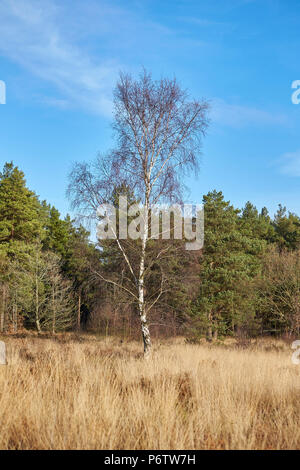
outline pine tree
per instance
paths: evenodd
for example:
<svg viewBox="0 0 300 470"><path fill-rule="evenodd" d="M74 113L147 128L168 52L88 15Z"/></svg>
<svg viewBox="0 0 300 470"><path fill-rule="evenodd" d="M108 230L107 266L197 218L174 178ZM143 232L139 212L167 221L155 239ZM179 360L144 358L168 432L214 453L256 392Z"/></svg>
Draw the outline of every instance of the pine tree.
<svg viewBox="0 0 300 470"><path fill-rule="evenodd" d="M240 217L240 221L239 225L244 234L254 239L259 239L264 240L269 243L274 242L275 238L275 231L268 213L267 209L264 207L259 215L257 208L253 204L248 201L243 209Z"/></svg>
<svg viewBox="0 0 300 470"><path fill-rule="evenodd" d="M259 270L260 264L256 256L263 250L263 242L253 238L248 228L240 228L239 211L224 200L222 192L212 191L203 197L205 220L205 239L202 258L200 262L200 292L193 309L196 322L201 331L206 331L207 337L210 341L219 334L226 334L233 333L238 325L244 324L254 318L254 309L251 303L249 285Z"/></svg>
<svg viewBox="0 0 300 470"><path fill-rule="evenodd" d="M274 219L274 226L276 235L275 238L280 250L286 248L294 250L300 248L300 218L296 214L289 212L287 216L287 212L286 207L284 207L280 204L277 212Z"/></svg>
<svg viewBox="0 0 300 470"><path fill-rule="evenodd" d="M72 229L72 225L69 215L63 221L60 217L60 212L54 207L50 207L49 213L45 229L46 230L45 237L43 244L45 249L51 250L58 254L64 258L67 256L67 249Z"/></svg>
<svg viewBox="0 0 300 470"><path fill-rule="evenodd" d="M11 162L4 165L3 171L0 175L0 242L8 242L16 240L30 242L37 237L41 236L43 228L40 216L41 207L36 195L26 187L26 183L23 172L16 167Z"/></svg>

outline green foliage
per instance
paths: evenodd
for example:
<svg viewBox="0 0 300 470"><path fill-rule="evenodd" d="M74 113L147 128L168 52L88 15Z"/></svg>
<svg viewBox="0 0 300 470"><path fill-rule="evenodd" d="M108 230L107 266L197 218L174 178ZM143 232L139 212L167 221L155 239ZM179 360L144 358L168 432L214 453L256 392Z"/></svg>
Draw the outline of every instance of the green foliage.
<svg viewBox="0 0 300 470"><path fill-rule="evenodd" d="M253 227L250 220L258 221L258 214L249 203L240 218L238 210L224 200L222 192L211 191L203 199L205 219L205 240L202 258L200 262L200 284L199 295L194 306L194 316L201 329L205 331L209 340L213 336L229 334L233 333L237 327L245 322L245 315L248 320L254 318L254 310L250 300L251 291L249 287L260 269L260 258L264 250L265 242L259 238L257 227Z"/></svg>
<svg viewBox="0 0 300 470"><path fill-rule="evenodd" d="M276 241L280 249L288 248L294 250L300 247L300 219L297 215L290 212L287 214L286 208L280 204L277 212L274 219L274 225L276 236Z"/></svg>
<svg viewBox="0 0 300 470"><path fill-rule="evenodd" d="M6 163L0 177L0 320L0 330L9 329L12 325L15 331L17 323L30 327L35 327L39 330L48 329L55 331L73 327L75 310L74 303L74 289L80 285L82 297L88 289L87 285L83 286L87 271L84 249L91 250L91 246L88 241L88 233L81 227L75 228L68 215L63 221L57 209L48 205L45 201L40 202L34 192L27 188L23 172L11 163ZM53 319L54 305L56 306L55 321ZM81 245L81 252L77 247Z"/></svg>
<svg viewBox="0 0 300 470"><path fill-rule="evenodd" d="M34 238L41 236L43 227L41 217L41 206L35 193L29 190L26 186L23 172L21 171L11 163L6 163L2 173L0 173L0 242L7 242L17 240L28 242Z"/></svg>
<svg viewBox="0 0 300 470"><path fill-rule="evenodd" d="M264 333L278 333L300 334L300 285L299 280L300 218L280 205L273 221L265 207L260 211L249 201L242 210L237 209L224 199L222 192L212 191L203 197L205 216L205 243L201 253L192 253L185 250L184 241L149 240L145 268L146 288L144 294L148 307L155 300L156 317L161 322L179 326L188 325L194 338L204 335L209 339L219 336L239 334L244 331L249 334ZM114 311L128 307L136 309L136 303L125 291L132 288L127 264L115 240L103 240L97 246L89 240L90 233L81 226L76 226L69 216L62 219L58 210L44 201L40 202L35 193L27 188L24 173L11 163L6 163L0 176L0 331L12 329L16 331L20 325L55 332L79 326L83 312L91 312L99 305L110 302ZM132 267L137 271L139 266L138 248L141 240L121 240ZM132 190L121 184L112 192L111 201L118 211L118 199L120 194L126 194L129 205L136 202ZM121 281L121 288L111 284L104 287L97 275L100 271L102 276Z"/></svg>
<svg viewBox="0 0 300 470"><path fill-rule="evenodd" d="M43 242L45 249L51 250L63 257L66 257L68 244L72 228L71 219L68 216L65 220L61 220L59 211L55 207L51 207L48 215L45 227L45 237Z"/></svg>

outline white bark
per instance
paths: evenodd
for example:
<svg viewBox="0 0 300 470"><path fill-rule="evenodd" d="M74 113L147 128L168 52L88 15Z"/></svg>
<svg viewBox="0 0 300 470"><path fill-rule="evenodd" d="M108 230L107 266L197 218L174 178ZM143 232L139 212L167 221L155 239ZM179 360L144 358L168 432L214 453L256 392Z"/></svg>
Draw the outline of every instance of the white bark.
<svg viewBox="0 0 300 470"><path fill-rule="evenodd" d="M41 331L40 321L39 316L39 293L38 278L37 269L36 267L35 284L35 320L38 333L42 332Z"/></svg>
<svg viewBox="0 0 300 470"><path fill-rule="evenodd" d="M5 365L7 364L6 359L6 346L4 342L2 341L0 341L0 365Z"/></svg>
<svg viewBox="0 0 300 470"><path fill-rule="evenodd" d="M0 325L0 332L2 332L3 333L5 329L5 317L6 299L6 289L4 285L2 288L2 303L1 308Z"/></svg>
<svg viewBox="0 0 300 470"><path fill-rule="evenodd" d="M140 265L138 283L139 310L141 325L142 334L144 346L144 356L147 360L151 353L151 341L149 329L147 321L147 315L145 306L144 291L145 260L146 248L147 243L148 239L149 230L148 223L149 201L149 189L147 189L145 200L144 214L144 218L142 238L142 247Z"/></svg>

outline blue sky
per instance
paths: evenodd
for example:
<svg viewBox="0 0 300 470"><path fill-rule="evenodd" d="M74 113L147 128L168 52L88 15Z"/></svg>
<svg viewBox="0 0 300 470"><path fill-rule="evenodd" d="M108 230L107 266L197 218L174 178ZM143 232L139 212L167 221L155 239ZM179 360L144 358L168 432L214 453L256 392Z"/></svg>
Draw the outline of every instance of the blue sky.
<svg viewBox="0 0 300 470"><path fill-rule="evenodd" d="M291 0L165 0L116 1L85 0L0 0L0 80L6 81L7 103L0 106L0 166L11 159L25 172L28 184L39 196L55 206L65 215L70 208L65 193L72 162L90 160L113 144L111 132L112 90L120 69L137 74L143 66L152 71L154 77L175 75L184 88L188 89L193 97L211 99L211 125L204 141L200 173L198 179L191 177L187 182L190 188L189 200L201 203L202 195L213 189L222 190L226 199L241 208L248 199L260 208L265 205L273 215L279 202L300 215L300 106L292 103L292 82L300 78L299 52L300 48L300 17L299 2Z"/></svg>

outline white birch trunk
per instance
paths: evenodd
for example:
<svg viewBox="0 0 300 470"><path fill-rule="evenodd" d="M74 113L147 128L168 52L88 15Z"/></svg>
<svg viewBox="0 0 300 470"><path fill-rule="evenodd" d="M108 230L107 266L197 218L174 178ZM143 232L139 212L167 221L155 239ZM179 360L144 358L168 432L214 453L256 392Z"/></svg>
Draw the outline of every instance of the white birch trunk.
<svg viewBox="0 0 300 470"><path fill-rule="evenodd" d="M53 336L55 334L56 322L56 315L55 298L55 294L54 287L52 287L52 332Z"/></svg>
<svg viewBox="0 0 300 470"><path fill-rule="evenodd" d="M6 357L6 346L4 342L2 341L0 341L0 365L5 365L7 364Z"/></svg>
<svg viewBox="0 0 300 470"><path fill-rule="evenodd" d="M41 329L39 317L39 296L38 277L36 272L35 284L35 288L36 292L35 293L35 317L36 325L38 333L41 333Z"/></svg>
<svg viewBox="0 0 300 470"><path fill-rule="evenodd" d="M79 291L78 299L77 314L77 330L80 331L81 327L81 292Z"/></svg>
<svg viewBox="0 0 300 470"><path fill-rule="evenodd" d="M144 290L144 282L145 262L145 258L146 248L148 237L148 220L149 198L149 193L147 190L146 196L144 218L144 227L142 239L142 250L140 264L138 283L139 312L140 316L142 336L144 345L144 355L145 359L149 359L151 352L151 341L149 329L147 321L147 316L145 307Z"/></svg>
<svg viewBox="0 0 300 470"><path fill-rule="evenodd" d="M6 289L4 285L3 284L2 291L2 303L1 308L0 325L0 332L3 333L5 329L5 317L6 299Z"/></svg>

